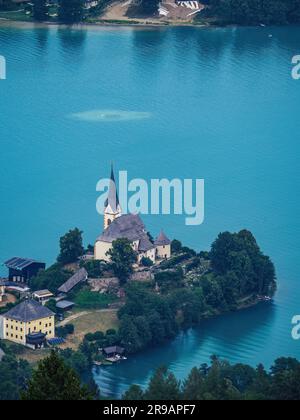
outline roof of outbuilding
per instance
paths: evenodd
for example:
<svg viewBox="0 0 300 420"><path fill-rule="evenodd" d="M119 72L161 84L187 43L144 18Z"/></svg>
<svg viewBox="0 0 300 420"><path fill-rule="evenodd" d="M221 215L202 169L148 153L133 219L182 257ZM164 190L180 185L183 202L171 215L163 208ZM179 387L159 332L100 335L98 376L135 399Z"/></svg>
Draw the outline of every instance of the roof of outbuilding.
<svg viewBox="0 0 300 420"><path fill-rule="evenodd" d="M145 227L139 215L127 214L114 220L110 226L104 231L102 235L98 237L97 241L111 243L117 239L126 238L130 241L134 241L142 239L145 235L146 232Z"/></svg>
<svg viewBox="0 0 300 420"><path fill-rule="evenodd" d="M28 322L36 320L50 317L54 315L54 313L46 307L40 304L34 300L25 300L2 316L7 318L23 322Z"/></svg>
<svg viewBox="0 0 300 420"><path fill-rule="evenodd" d="M15 269L17 270L21 270L26 268L33 264L45 264L38 261L32 259L16 257L14 257L8 260L4 263L7 268Z"/></svg>
<svg viewBox="0 0 300 420"><path fill-rule="evenodd" d="M168 237L167 237L163 231L161 231L161 232L155 241L155 245L157 246L170 245L171 243L171 242Z"/></svg>
<svg viewBox="0 0 300 420"><path fill-rule="evenodd" d="M84 267L82 268L76 272L72 277L59 288L58 287L58 292L63 293L68 293L77 285L81 282L87 280L88 276L88 274Z"/></svg>

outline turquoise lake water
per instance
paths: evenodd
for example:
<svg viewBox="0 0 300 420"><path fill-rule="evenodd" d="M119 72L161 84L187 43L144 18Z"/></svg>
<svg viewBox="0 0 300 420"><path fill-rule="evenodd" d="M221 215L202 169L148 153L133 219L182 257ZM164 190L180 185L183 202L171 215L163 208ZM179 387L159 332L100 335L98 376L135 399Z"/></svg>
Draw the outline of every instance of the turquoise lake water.
<svg viewBox="0 0 300 420"><path fill-rule="evenodd" d="M68 229L77 226L83 229L86 243L93 242L102 229L102 219L95 211L97 180L108 175L111 159L115 162L116 169L127 170L130 178L204 178L206 182L205 224L197 227L185 227L184 216L148 216L143 219L155 236L163 226L167 234L198 250L207 249L220 231L248 228L253 232L262 248L276 263L279 288L275 302L205 322L198 329L182 334L173 342L130 358L128 362L96 372L96 380L106 395L118 396L132 383L145 384L155 368L167 364L179 378L184 378L192 367L208 361L210 355L216 354L235 362L244 362L254 365L263 361L268 367L277 356L300 356L300 343L291 339L291 318L300 313L299 260L300 239L299 154L300 121L299 116L300 83L291 78L291 58L300 52L300 28L244 28L210 29L176 28L148 30L119 28L82 31L47 29L9 29L0 26L0 54L7 60L7 81L0 81L0 200L1 204L0 241L0 262L14 255L30 257L53 262L58 252L58 240ZM98 122L71 116L95 110L103 110L131 117Z"/></svg>

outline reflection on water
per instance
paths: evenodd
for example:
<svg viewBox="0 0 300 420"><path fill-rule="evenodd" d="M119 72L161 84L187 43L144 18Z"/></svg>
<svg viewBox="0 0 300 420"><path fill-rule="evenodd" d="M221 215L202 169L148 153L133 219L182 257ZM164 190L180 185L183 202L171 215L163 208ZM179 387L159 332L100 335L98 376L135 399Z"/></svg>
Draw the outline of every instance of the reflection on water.
<svg viewBox="0 0 300 420"><path fill-rule="evenodd" d="M96 368L94 372L95 379L104 395L120 397L129 386L134 383L145 387L154 370L159 366L167 366L174 372L178 379L184 380L191 369L204 363L209 363L211 355L215 355L233 362L245 363L253 365L257 365L256 354L257 347L267 347L277 309L274 303L261 304L256 307L236 313L226 314L211 320L203 321L199 327L180 333L175 340L159 347L150 349L137 355L132 356L126 361L110 367ZM276 357L276 352L274 352L274 360ZM269 353L273 352L268 348Z"/></svg>
<svg viewBox="0 0 300 420"><path fill-rule="evenodd" d="M145 223L155 237L162 228L172 237L199 251L208 249L218 233L225 230L236 231L246 228L253 232L264 252L272 257L277 269L279 288L275 302L203 322L198 328L179 335L174 342L132 357L127 362L100 370L96 378L102 390L111 395L119 395L133 382L145 384L153 370L161 364L166 364L181 378L185 378L192 367L208 361L213 353L235 362L239 361L255 365L261 361L268 366L279 356L299 356L299 342L291 340L291 318L300 312L299 301L300 198L298 174L300 148L297 135L300 131L299 106L299 83L291 79L291 58L299 51L300 27L203 29L197 28L162 28L158 29L106 28L94 30L77 30L61 28L17 30L0 26L0 54L6 57L8 65L8 78L0 87L1 142L0 169L1 188L0 258L3 262L15 254L53 262L56 258L59 237L72 227L77 226L84 231L85 244L92 243L101 232L102 221L95 209L96 195L95 186L100 177L106 177L110 160L114 160L118 168L127 170L132 178L204 178L206 183L206 222L198 227L186 227L182 216L146 216ZM102 110L99 117L114 123L92 123L65 117L86 110ZM155 118L143 118L135 124L118 111L147 112ZM0 266L1 276L7 273ZM20 205L10 206L17 201Z"/></svg>

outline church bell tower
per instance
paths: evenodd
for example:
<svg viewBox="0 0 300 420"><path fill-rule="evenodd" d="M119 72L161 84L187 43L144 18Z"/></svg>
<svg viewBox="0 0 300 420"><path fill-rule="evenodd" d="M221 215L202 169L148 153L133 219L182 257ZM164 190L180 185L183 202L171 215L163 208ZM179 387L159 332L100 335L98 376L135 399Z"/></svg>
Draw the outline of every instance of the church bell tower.
<svg viewBox="0 0 300 420"><path fill-rule="evenodd" d="M122 210L119 201L118 193L116 184L115 179L113 166L112 164L110 182L108 194L108 197L105 203L104 216L104 230L106 230L110 225L113 221L122 215Z"/></svg>

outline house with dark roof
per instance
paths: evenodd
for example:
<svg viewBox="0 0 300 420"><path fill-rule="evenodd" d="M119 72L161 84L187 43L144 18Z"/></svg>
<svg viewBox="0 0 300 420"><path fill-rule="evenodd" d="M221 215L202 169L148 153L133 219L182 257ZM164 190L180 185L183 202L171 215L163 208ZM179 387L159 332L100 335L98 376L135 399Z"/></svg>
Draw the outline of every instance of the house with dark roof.
<svg viewBox="0 0 300 420"><path fill-rule="evenodd" d="M3 332L3 338L10 341L35 349L43 347L47 339L55 338L55 314L46 307L31 299L27 299L10 310L2 316Z"/></svg>
<svg viewBox="0 0 300 420"><path fill-rule="evenodd" d="M40 270L44 270L46 268L46 264L32 259L16 257L13 257L3 264L8 268L9 272L9 280L15 282L23 284L29 284L31 278L36 276Z"/></svg>
<svg viewBox="0 0 300 420"><path fill-rule="evenodd" d="M138 264L144 258L148 258L154 263L159 259L171 258L171 242L162 231L154 244L150 239L145 226L139 215L129 214L122 215L122 211L119 200L113 169L112 170L108 197L105 203L104 216L104 231L96 240L94 251L94 258L97 260L109 261L108 251L112 248L114 240L126 238L130 241L134 250L137 254Z"/></svg>

